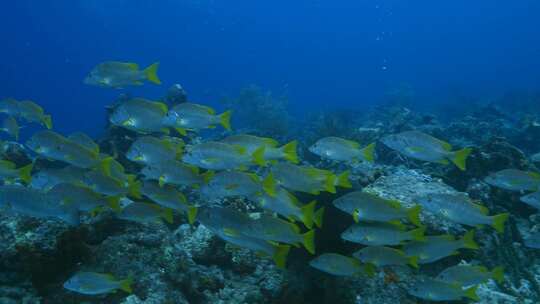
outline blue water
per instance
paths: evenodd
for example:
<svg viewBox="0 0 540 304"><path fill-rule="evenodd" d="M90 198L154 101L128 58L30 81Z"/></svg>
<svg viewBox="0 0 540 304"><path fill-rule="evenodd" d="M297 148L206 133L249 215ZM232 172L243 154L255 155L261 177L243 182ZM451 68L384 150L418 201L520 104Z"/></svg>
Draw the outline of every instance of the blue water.
<svg viewBox="0 0 540 304"><path fill-rule="evenodd" d="M540 55L540 2L533 0L509 1L366 1L352 0L330 1L259 1L101 0L3 1L0 7L0 96L35 100L53 115L56 131L65 132L80 130L97 136L105 122L104 108L122 91L149 98L160 98L172 83L181 83L193 101L219 106L219 99L225 95L235 96L244 85L255 84L279 94L288 94L292 111L299 113L319 108L344 107L363 109L377 103L388 89L407 83L414 89L419 103L430 104L444 98L448 91L455 89L486 98L514 89L534 89L539 87ZM161 61L159 74L164 84L117 90L86 86L81 81L96 64L108 60L134 61L144 66L156 61Z"/></svg>

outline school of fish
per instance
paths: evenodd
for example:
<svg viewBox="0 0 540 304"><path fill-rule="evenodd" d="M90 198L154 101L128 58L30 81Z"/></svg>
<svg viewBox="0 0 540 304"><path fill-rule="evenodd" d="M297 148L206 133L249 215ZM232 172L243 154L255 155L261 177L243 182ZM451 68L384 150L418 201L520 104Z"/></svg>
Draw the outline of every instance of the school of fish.
<svg viewBox="0 0 540 304"><path fill-rule="evenodd" d="M394 265L417 269L455 254L462 250L476 250L480 246L474 241L475 229L492 229L501 234L509 214L493 214L479 202L474 202L465 194L435 194L415 197L416 206L407 208L399 201L386 199L351 187L349 171L335 172L306 165L297 153L297 142L281 143L273 139L231 132L231 110L220 113L205 105L186 102L169 108L165 103L142 98L132 98L121 103L112 110L109 121L114 127L133 131L138 135L122 158L137 165L138 171L128 172L118 156L105 154L93 139L82 133L64 135L53 131L51 117L33 101L9 99L0 100L0 111L4 116L0 129L17 142L21 123L36 123L46 128L34 133L23 145L33 156L33 162L20 167L8 160L0 160L0 173L3 181L0 187L0 210L4 213L59 220L71 225L79 225L81 212L93 216L110 209L119 219L141 223L165 222L173 224L178 214L184 215L190 224L201 223L225 242L263 254L274 260L277 267L286 268L288 254L292 247L301 247L314 256L309 265L332 276L371 276L377 268ZM432 301L447 301L468 298L477 299L476 290L478 285L490 279L501 282L505 274L500 266L490 270L480 265L453 265L435 277L422 279L414 283L408 292L415 297ZM383 137L380 142L387 147L413 159L445 165L453 165L465 171L471 148L454 150L450 144L419 131L408 131ZM121 88L146 82L161 84L157 74L158 62L141 71L136 63L106 62L96 66L83 81L87 84L111 88ZM376 161L375 143L360 143L336 136L320 138L307 150L322 159L347 164ZM317 230L323 228L325 212L327 208L335 208L350 215L352 225L339 235L343 241L357 244L358 250L349 256L333 252L317 252ZM523 193L520 201L540 210L540 174L508 168L485 177L485 181L493 187ZM120 290L131 292L132 277L120 279L111 274L79 270L63 285L67 290L87 295L105 294ZM427 210L448 220L471 228L463 236L443 235L428 235L420 217L421 210ZM254 217L233 208L212 204L200 206L189 201L185 192L196 193L202 201L214 202L233 197L251 201L260 208L259 217ZM231 135L218 139L193 143L187 135L211 128L221 128ZM34 168L34 161L40 158L63 164L55 168ZM526 246L540 249L540 233L526 240ZM322 193L334 196L331 203L317 197ZM297 198L298 193L311 196L311 200L303 202ZM338 190L347 194L337 196Z"/></svg>

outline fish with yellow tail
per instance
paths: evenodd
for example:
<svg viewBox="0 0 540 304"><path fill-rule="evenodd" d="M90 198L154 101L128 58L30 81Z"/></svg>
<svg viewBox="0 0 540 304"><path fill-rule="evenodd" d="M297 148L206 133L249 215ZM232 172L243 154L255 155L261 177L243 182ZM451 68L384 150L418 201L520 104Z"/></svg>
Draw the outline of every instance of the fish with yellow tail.
<svg viewBox="0 0 540 304"><path fill-rule="evenodd" d="M335 161L356 162L362 161L373 162L374 158L375 143L370 144L362 148L360 143L354 141L332 136L319 139L316 143L309 147L309 151L323 158Z"/></svg>
<svg viewBox="0 0 540 304"><path fill-rule="evenodd" d="M381 139L382 143L391 149L395 150L404 155L411 158L429 162L438 163L447 165L450 161L456 165L460 170L466 170L466 160L472 150L471 148L466 148L456 151L452 151L452 146L448 143L419 131L407 131L397 134L389 135Z"/></svg>
<svg viewBox="0 0 540 304"><path fill-rule="evenodd" d="M157 74L159 63L157 62L152 64L146 68L141 70L138 64L129 62L108 61L99 64L93 68L84 80L85 84L89 85L112 88L123 88L127 86L137 86L142 85L146 81L159 85L161 82Z"/></svg>

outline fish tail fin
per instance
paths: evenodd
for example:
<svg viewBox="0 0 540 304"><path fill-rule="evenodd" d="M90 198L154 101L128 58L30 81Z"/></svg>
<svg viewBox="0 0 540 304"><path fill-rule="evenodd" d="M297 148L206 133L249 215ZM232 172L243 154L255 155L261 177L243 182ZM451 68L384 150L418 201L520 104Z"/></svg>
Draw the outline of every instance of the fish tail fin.
<svg viewBox="0 0 540 304"><path fill-rule="evenodd" d="M275 252L272 258L273 258L274 261L277 267L283 269L286 267L286 262L287 258L290 248L290 246L286 245L277 245L275 248Z"/></svg>
<svg viewBox="0 0 540 304"><path fill-rule="evenodd" d="M263 146L261 146L254 151L252 155L252 161L256 164L262 167L266 166L267 165L267 161L264 158L265 151L265 147Z"/></svg>
<svg viewBox="0 0 540 304"><path fill-rule="evenodd" d="M116 196L112 196L114 197L109 197L106 199L107 203L107 204L113 211L118 213L119 212L121 211L120 200L120 198Z"/></svg>
<svg viewBox="0 0 540 304"><path fill-rule="evenodd" d="M419 228L409 231L410 235L412 240L417 241L425 241L425 235L424 235L426 228L424 227L419 227Z"/></svg>
<svg viewBox="0 0 540 304"><path fill-rule="evenodd" d="M325 209L325 207L320 207L314 214L313 221L318 228L322 228L324 215Z"/></svg>
<svg viewBox="0 0 540 304"><path fill-rule="evenodd" d="M419 268L418 263L418 256L413 256L408 258L408 264L413 267L417 269Z"/></svg>
<svg viewBox="0 0 540 304"><path fill-rule="evenodd" d="M464 248L473 249L479 249L479 247L477 243L475 242L474 237L475 231L473 230L469 230L471 231L466 232L463 238L462 237L463 246Z"/></svg>
<svg viewBox="0 0 540 304"><path fill-rule="evenodd" d="M158 77L157 73L159 66L159 62L155 62L142 71L144 72L147 79L149 81L155 84L161 84L161 82L159 78Z"/></svg>
<svg viewBox="0 0 540 304"><path fill-rule="evenodd" d="M374 155L376 144L374 143L372 143L370 144L361 150L362 155L365 160L369 162L374 162L375 157L375 153Z"/></svg>
<svg viewBox="0 0 540 304"><path fill-rule="evenodd" d="M189 206L187 210L188 222L192 225L195 221L198 210L198 208L194 206Z"/></svg>
<svg viewBox="0 0 540 304"><path fill-rule="evenodd" d="M475 301L479 301L480 300L477 294L476 293L477 289L479 285L475 285L475 286L468 288L464 290L464 297L471 299Z"/></svg>
<svg viewBox="0 0 540 304"><path fill-rule="evenodd" d="M211 179L212 179L215 174L214 171L209 170L205 172L202 175L203 180L205 184L208 184Z"/></svg>
<svg viewBox="0 0 540 304"><path fill-rule="evenodd" d="M507 220L509 216L509 213L502 213L492 217L492 221L491 225L496 231L500 233L504 232L504 225Z"/></svg>
<svg viewBox="0 0 540 304"><path fill-rule="evenodd" d="M352 185L349 180L350 171L348 169L337 176L337 186L339 186L345 188L352 188Z"/></svg>
<svg viewBox="0 0 540 304"><path fill-rule="evenodd" d="M467 158L472 151L472 149L470 148L464 148L464 149L456 151L454 153L451 159L451 160L460 170L465 171L466 169L466 162Z"/></svg>
<svg viewBox="0 0 540 304"><path fill-rule="evenodd" d="M103 174L107 176L111 176L111 170L113 159L114 161L113 157L105 157L98 163L97 167Z"/></svg>
<svg viewBox="0 0 540 304"><path fill-rule="evenodd" d="M292 163L297 164L299 161L297 153L297 142L298 141L294 140L290 142L281 147L282 152L283 150L283 155L284 159Z"/></svg>
<svg viewBox="0 0 540 304"><path fill-rule="evenodd" d="M136 178L132 178L128 179L128 194L133 197L139 199L142 197L141 192L141 188L142 186L140 181L135 179Z"/></svg>
<svg viewBox="0 0 540 304"><path fill-rule="evenodd" d="M132 293L132 289L131 285L133 284L133 279L130 275L129 277L121 281L120 282L120 289L128 293Z"/></svg>
<svg viewBox="0 0 540 304"><path fill-rule="evenodd" d="M497 266L499 267L495 267L491 272L492 277L495 281L499 283L499 284L503 282L504 278L504 267L502 266Z"/></svg>
<svg viewBox="0 0 540 304"><path fill-rule="evenodd" d="M368 277L373 277L375 276L376 266L372 263L367 263L363 265L363 269L364 271Z"/></svg>
<svg viewBox="0 0 540 304"><path fill-rule="evenodd" d="M171 208L163 208L162 212L161 213L162 218L168 223L171 224L173 223L173 212Z"/></svg>
<svg viewBox="0 0 540 304"><path fill-rule="evenodd" d="M29 184L31 180L32 177L31 174L33 167L33 163L31 163L27 165L23 167L22 167L18 170L19 178L27 184Z"/></svg>
<svg viewBox="0 0 540 304"><path fill-rule="evenodd" d="M325 191L335 194L336 193L336 189L335 186L337 177L333 174L331 174L326 178L325 185Z"/></svg>
<svg viewBox="0 0 540 304"><path fill-rule="evenodd" d="M220 121L220 123L223 127L224 128L229 131L231 130L231 125L230 121L232 113L232 112L230 109L229 111L223 112L223 113L219 115Z"/></svg>
<svg viewBox="0 0 540 304"><path fill-rule="evenodd" d="M187 136L187 130L184 128L176 127L178 128L174 128L179 134L183 136Z"/></svg>
<svg viewBox="0 0 540 304"><path fill-rule="evenodd" d="M276 189L277 185L272 173L269 173L265 178L263 181L263 188L264 190L269 196L274 197L276 196Z"/></svg>
<svg viewBox="0 0 540 304"><path fill-rule="evenodd" d="M51 115L44 115L42 119L43 124L44 124L47 129L52 129L52 119Z"/></svg>
<svg viewBox="0 0 540 304"><path fill-rule="evenodd" d="M417 205L413 207L409 209L408 208L407 214L408 212L408 218L410 221L412 223L417 226L422 226L419 215L420 215L421 210L421 206L419 205Z"/></svg>
<svg viewBox="0 0 540 304"><path fill-rule="evenodd" d="M307 251L312 254L315 254L315 230L311 230L302 235L303 239L303 244Z"/></svg>
<svg viewBox="0 0 540 304"><path fill-rule="evenodd" d="M313 226L313 220L315 208L317 201L316 202L315 200L311 202L302 207L301 206L301 211L302 215L301 219L305 226L310 230Z"/></svg>

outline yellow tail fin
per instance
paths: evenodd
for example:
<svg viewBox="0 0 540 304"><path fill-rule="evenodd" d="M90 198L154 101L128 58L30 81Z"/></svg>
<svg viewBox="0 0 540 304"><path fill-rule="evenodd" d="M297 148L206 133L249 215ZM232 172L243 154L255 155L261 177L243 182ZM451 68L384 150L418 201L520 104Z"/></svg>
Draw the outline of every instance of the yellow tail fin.
<svg viewBox="0 0 540 304"><path fill-rule="evenodd" d="M273 177L272 173L269 173L265 178L263 181L263 188L264 190L269 196L274 197L276 196L276 189L277 185L275 180Z"/></svg>
<svg viewBox="0 0 540 304"><path fill-rule="evenodd" d="M267 165L267 161L264 158L265 151L265 147L263 146L261 146L254 151L252 155L252 161L256 164L262 167L266 166Z"/></svg>
<svg viewBox="0 0 540 304"><path fill-rule="evenodd" d="M170 224L174 223L173 222L173 213L172 209L168 208L163 208L161 215L166 222Z"/></svg>
<svg viewBox="0 0 540 304"><path fill-rule="evenodd" d="M300 208L302 214L301 219L305 226L310 230L313 226L313 220L315 208L315 206L317 202L315 200Z"/></svg>
<svg viewBox="0 0 540 304"><path fill-rule="evenodd" d="M128 181L128 194L134 198L139 199L142 197L141 192L141 186L142 186L140 181L133 179L129 180Z"/></svg>
<svg viewBox="0 0 540 304"><path fill-rule="evenodd" d="M470 148L464 148L464 149L457 151L455 151L451 160L460 170L465 171L466 169L466 162L467 158L472 151L472 149Z"/></svg>
<svg viewBox="0 0 540 304"><path fill-rule="evenodd" d="M349 180L350 171L348 170L344 171L344 172L337 176L337 186L345 188L352 188L352 185Z"/></svg>
<svg viewBox="0 0 540 304"><path fill-rule="evenodd" d="M290 246L286 245L277 245L275 248L275 252L272 258L273 258L274 261L277 267L282 269L286 268L286 261L290 248Z"/></svg>
<svg viewBox="0 0 540 304"><path fill-rule="evenodd" d="M284 159L292 163L297 164L299 161L297 153L297 142L296 140L288 143L282 147L281 148L282 152L283 150L283 155Z"/></svg>
<svg viewBox="0 0 540 304"><path fill-rule="evenodd" d="M51 115L44 115L42 119L43 124L44 124L47 129L52 129L53 125L52 124L52 119Z"/></svg>
<svg viewBox="0 0 540 304"><path fill-rule="evenodd" d="M197 207L193 206L189 206L187 212L189 225L190 224L192 225L195 221L198 210Z"/></svg>
<svg viewBox="0 0 540 304"><path fill-rule="evenodd" d="M206 184L208 184L211 179L212 179L215 174L214 171L209 170L205 172L201 175L203 179L203 182Z"/></svg>
<svg viewBox="0 0 540 304"><path fill-rule="evenodd" d="M230 110L219 115L220 119L220 122L223 127L224 128L229 131L231 130L231 126L230 122L232 111Z"/></svg>
<svg viewBox="0 0 540 304"><path fill-rule="evenodd" d="M33 163L31 163L19 169L18 168L19 178L27 184L29 184L31 180L32 177L31 174L33 167Z"/></svg>
<svg viewBox="0 0 540 304"><path fill-rule="evenodd" d="M159 66L159 62L156 62L149 66L144 70L147 80L151 82L159 85L161 82L157 75L157 71Z"/></svg>
<svg viewBox="0 0 540 304"><path fill-rule="evenodd" d="M98 165L98 169L105 175L110 177L112 173L112 164L114 160L112 157L105 157L100 161Z"/></svg>
<svg viewBox="0 0 540 304"><path fill-rule="evenodd" d="M336 189L335 186L337 177L335 175L331 174L326 178L325 187L325 191L335 194L336 193Z"/></svg>
<svg viewBox="0 0 540 304"><path fill-rule="evenodd" d="M119 213L121 211L120 198L116 196L112 197L108 197L106 200L109 207L110 208L115 212Z"/></svg>
<svg viewBox="0 0 540 304"><path fill-rule="evenodd" d="M307 251L312 254L315 254L315 230L311 230L302 235L303 239L303 244Z"/></svg>
<svg viewBox="0 0 540 304"><path fill-rule="evenodd" d="M504 231L504 225L509 216L509 213L502 213L492 217L492 227L499 233L505 232Z"/></svg>
<svg viewBox="0 0 540 304"><path fill-rule="evenodd" d="M504 267L502 266L498 266L491 270L491 275L494 280L500 284L504 281Z"/></svg>
<svg viewBox="0 0 540 304"><path fill-rule="evenodd" d="M408 264L413 267L418 269L419 268L418 263L418 258L417 256L413 256L408 258Z"/></svg>
<svg viewBox="0 0 540 304"><path fill-rule="evenodd" d="M178 128L174 128L179 134L183 136L187 136L187 130L185 128L181 128L177 127Z"/></svg>
<svg viewBox="0 0 540 304"><path fill-rule="evenodd" d="M126 279L121 281L120 282L120 289L128 293L132 293L132 290L131 285L133 284L133 280L131 276Z"/></svg>
<svg viewBox="0 0 540 304"><path fill-rule="evenodd" d="M474 249L479 249L479 247L477 243L475 242L474 237L475 231L473 230L471 230L467 232L466 233L462 239L463 244L463 248Z"/></svg>
<svg viewBox="0 0 540 304"><path fill-rule="evenodd" d="M409 221L415 225L418 226L422 226L419 215L421 211L421 206L419 205L417 205L407 210L409 211L407 211Z"/></svg>
<svg viewBox="0 0 540 304"><path fill-rule="evenodd" d="M479 285L475 285L475 286L468 288L464 290L464 297L468 298L475 301L479 301L480 300L477 294L476 293L477 289Z"/></svg>
<svg viewBox="0 0 540 304"><path fill-rule="evenodd" d="M414 229L408 232L412 240L417 241L424 241L425 239L424 233L425 233L426 228L424 227L419 227L421 228Z"/></svg>
<svg viewBox="0 0 540 304"><path fill-rule="evenodd" d="M370 263L365 263L362 268L365 273L368 277L373 277L375 276L376 266L374 264Z"/></svg>
<svg viewBox="0 0 540 304"><path fill-rule="evenodd" d="M364 161L365 160L369 162L374 162L375 157L374 153L376 145L375 143L372 143L370 144L361 150Z"/></svg>
<svg viewBox="0 0 540 304"><path fill-rule="evenodd" d="M318 228L322 228L323 223L323 219L324 215L325 207L320 207L315 213L313 219L313 221Z"/></svg>

